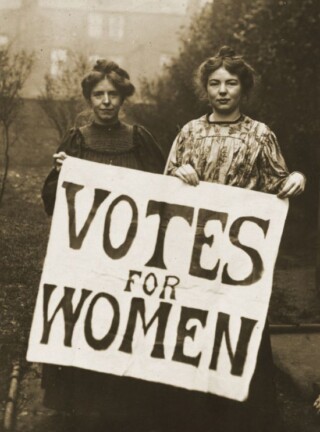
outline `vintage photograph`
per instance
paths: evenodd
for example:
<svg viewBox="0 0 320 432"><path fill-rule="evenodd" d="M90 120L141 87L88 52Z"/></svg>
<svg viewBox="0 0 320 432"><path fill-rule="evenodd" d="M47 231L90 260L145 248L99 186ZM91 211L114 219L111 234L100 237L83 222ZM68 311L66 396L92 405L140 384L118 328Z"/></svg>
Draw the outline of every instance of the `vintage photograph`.
<svg viewBox="0 0 320 432"><path fill-rule="evenodd" d="M320 427L320 197L319 190L320 146L320 8L317 0L67 0L0 0L0 430L20 432L318 432Z"/></svg>

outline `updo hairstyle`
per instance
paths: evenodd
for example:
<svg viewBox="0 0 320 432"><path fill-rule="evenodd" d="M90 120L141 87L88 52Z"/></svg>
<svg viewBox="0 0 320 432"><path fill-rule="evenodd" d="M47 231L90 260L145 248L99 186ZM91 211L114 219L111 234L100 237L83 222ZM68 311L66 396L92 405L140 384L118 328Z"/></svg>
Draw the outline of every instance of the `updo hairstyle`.
<svg viewBox="0 0 320 432"><path fill-rule="evenodd" d="M254 81L255 71L249 64L245 62L241 56L236 55L235 51L228 46L223 46L216 55L207 59L198 68L196 76L196 84L199 86L202 93L207 91L207 86L209 77L213 72L222 67L232 74L237 75L240 81L243 95L248 95L254 86Z"/></svg>
<svg viewBox="0 0 320 432"><path fill-rule="evenodd" d="M116 63L105 59L101 59L96 62L93 68L83 79L81 83L83 96L87 100L89 100L93 89L99 82L106 78L110 81L120 94L123 100L133 95L135 91L135 86L131 83L129 74Z"/></svg>

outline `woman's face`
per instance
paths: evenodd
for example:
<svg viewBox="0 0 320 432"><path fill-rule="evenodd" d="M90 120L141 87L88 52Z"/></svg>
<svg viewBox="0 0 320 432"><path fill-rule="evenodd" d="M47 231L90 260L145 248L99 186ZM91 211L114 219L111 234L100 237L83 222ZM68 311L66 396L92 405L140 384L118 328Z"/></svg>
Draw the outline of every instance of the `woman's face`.
<svg viewBox="0 0 320 432"><path fill-rule="evenodd" d="M236 113L239 110L242 93L241 84L238 76L230 73L223 67L220 68L211 73L208 78L207 90L209 101L214 111L222 115L228 115Z"/></svg>
<svg viewBox="0 0 320 432"><path fill-rule="evenodd" d="M94 113L95 121L100 124L106 124L111 123L118 120L118 114L123 102L123 100L119 92L109 80L106 78L101 81L93 88L91 92L90 101L89 101Z"/></svg>

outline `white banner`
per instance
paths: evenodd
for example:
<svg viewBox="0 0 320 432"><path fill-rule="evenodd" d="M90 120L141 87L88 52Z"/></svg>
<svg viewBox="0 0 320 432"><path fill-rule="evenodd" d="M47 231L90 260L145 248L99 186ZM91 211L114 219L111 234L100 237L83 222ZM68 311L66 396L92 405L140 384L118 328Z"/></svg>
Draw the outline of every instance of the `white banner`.
<svg viewBox="0 0 320 432"><path fill-rule="evenodd" d="M245 400L255 367L257 354L266 318L272 286L274 266L289 204L272 195L203 182L198 187L192 187L175 178L68 158L64 163L59 180L57 198L46 257L35 310L29 343L27 359L31 361L78 367L111 374L136 378L219 395L241 401Z"/></svg>

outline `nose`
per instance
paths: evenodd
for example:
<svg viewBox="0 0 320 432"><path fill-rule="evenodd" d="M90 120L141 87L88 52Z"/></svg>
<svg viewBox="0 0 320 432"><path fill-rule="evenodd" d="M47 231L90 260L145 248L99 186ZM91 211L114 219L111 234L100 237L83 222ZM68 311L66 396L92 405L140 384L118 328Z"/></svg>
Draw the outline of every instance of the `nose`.
<svg viewBox="0 0 320 432"><path fill-rule="evenodd" d="M227 91L225 83L221 83L219 89L219 94L226 94L227 92Z"/></svg>
<svg viewBox="0 0 320 432"><path fill-rule="evenodd" d="M109 104L110 100L109 99L108 93L106 91L103 96L103 103L105 104Z"/></svg>

